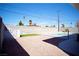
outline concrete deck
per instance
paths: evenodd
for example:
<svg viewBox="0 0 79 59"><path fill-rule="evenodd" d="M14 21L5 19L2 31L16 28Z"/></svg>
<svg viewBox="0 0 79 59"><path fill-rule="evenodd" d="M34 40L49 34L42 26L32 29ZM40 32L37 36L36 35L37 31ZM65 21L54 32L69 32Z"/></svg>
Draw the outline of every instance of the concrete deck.
<svg viewBox="0 0 79 59"><path fill-rule="evenodd" d="M7 27L9 31L9 32L13 37L19 44L30 56L68 56L69 55L59 48L56 46L43 41L43 40L49 39L54 37L58 37L58 36L67 35L67 33L65 33L61 35L58 35L58 34L61 34L55 31L54 30L53 28L42 28L42 27L19 27L19 30L21 30L21 32L23 32L28 34L28 33L37 33L37 34L40 34L39 36L29 36L29 37L18 37L13 34L13 32L16 29L17 30L18 28L17 27L13 27L11 26L11 27ZM13 48L10 45L11 49ZM7 36L7 33L6 33L6 36ZM58 33L58 34L57 34ZM9 36L10 37L10 36ZM17 48L16 49L17 49Z"/></svg>
<svg viewBox="0 0 79 59"><path fill-rule="evenodd" d="M26 52L27 50L27 53L31 56L68 56L68 54L67 54L63 51L57 47L48 43L41 41L49 38L53 38L50 36L41 35L39 36L35 36L27 37L15 38L18 43L23 47Z"/></svg>

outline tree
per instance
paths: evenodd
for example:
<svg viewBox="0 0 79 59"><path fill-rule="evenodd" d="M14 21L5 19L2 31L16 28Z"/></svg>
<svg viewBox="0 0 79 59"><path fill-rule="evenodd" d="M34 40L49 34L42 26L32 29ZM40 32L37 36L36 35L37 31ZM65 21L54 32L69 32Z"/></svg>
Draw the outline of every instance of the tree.
<svg viewBox="0 0 79 59"><path fill-rule="evenodd" d="M47 24L45 27L49 27Z"/></svg>
<svg viewBox="0 0 79 59"><path fill-rule="evenodd" d="M29 20L29 26L32 26L32 20Z"/></svg>
<svg viewBox="0 0 79 59"><path fill-rule="evenodd" d="M29 20L30 24L32 21L33 20Z"/></svg>
<svg viewBox="0 0 79 59"><path fill-rule="evenodd" d="M60 27L64 28L66 26L64 24L60 24L63 26Z"/></svg>
<svg viewBox="0 0 79 59"><path fill-rule="evenodd" d="M20 19L19 26L24 26L24 25Z"/></svg>
<svg viewBox="0 0 79 59"><path fill-rule="evenodd" d="M37 26L35 22L34 25L35 26Z"/></svg>
<svg viewBox="0 0 79 59"><path fill-rule="evenodd" d="M56 27L54 24L53 27Z"/></svg>
<svg viewBox="0 0 79 59"><path fill-rule="evenodd" d="M78 29L78 33L79 31L79 21L77 21L76 25Z"/></svg>
<svg viewBox="0 0 79 59"><path fill-rule="evenodd" d="M72 21L70 24L72 25Z"/></svg>

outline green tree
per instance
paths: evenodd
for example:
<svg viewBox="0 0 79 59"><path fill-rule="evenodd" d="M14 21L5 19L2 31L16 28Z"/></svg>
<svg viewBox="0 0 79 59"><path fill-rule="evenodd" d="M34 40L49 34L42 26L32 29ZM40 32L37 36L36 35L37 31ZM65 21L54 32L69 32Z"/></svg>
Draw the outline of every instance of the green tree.
<svg viewBox="0 0 79 59"><path fill-rule="evenodd" d="M24 26L24 25L20 19L19 26Z"/></svg>
<svg viewBox="0 0 79 59"><path fill-rule="evenodd" d="M54 24L53 27L56 27Z"/></svg>
<svg viewBox="0 0 79 59"><path fill-rule="evenodd" d="M64 24L60 24L63 26L60 27L64 28L66 26Z"/></svg>

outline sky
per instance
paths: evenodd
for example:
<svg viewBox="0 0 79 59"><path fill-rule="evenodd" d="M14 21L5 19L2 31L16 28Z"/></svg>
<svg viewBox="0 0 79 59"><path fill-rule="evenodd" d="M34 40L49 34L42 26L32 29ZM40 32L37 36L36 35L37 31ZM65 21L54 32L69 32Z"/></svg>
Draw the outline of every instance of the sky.
<svg viewBox="0 0 79 59"><path fill-rule="evenodd" d="M65 24L66 26L75 26L76 21L79 20L79 12L76 8L71 5L73 4L65 3L0 3L0 15L3 19L4 24L10 24L17 25L18 24L20 20L25 24L23 25L28 25L29 20L32 20L33 24L35 23L39 25L46 25L50 26L53 25L57 25L58 21L57 23L58 18L58 14L59 16L60 24ZM72 25L71 24L72 22Z"/></svg>

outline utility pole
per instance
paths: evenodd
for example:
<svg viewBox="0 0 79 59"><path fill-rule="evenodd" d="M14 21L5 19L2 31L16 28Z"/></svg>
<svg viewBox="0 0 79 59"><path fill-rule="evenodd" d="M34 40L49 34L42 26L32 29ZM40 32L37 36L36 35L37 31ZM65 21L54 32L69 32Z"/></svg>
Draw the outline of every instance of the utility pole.
<svg viewBox="0 0 79 59"><path fill-rule="evenodd" d="M76 24L78 31L77 36L77 40L79 43L79 19L77 22L77 26Z"/></svg>
<svg viewBox="0 0 79 59"><path fill-rule="evenodd" d="M58 18L58 33L60 30L60 23L59 14L59 10L57 14Z"/></svg>

